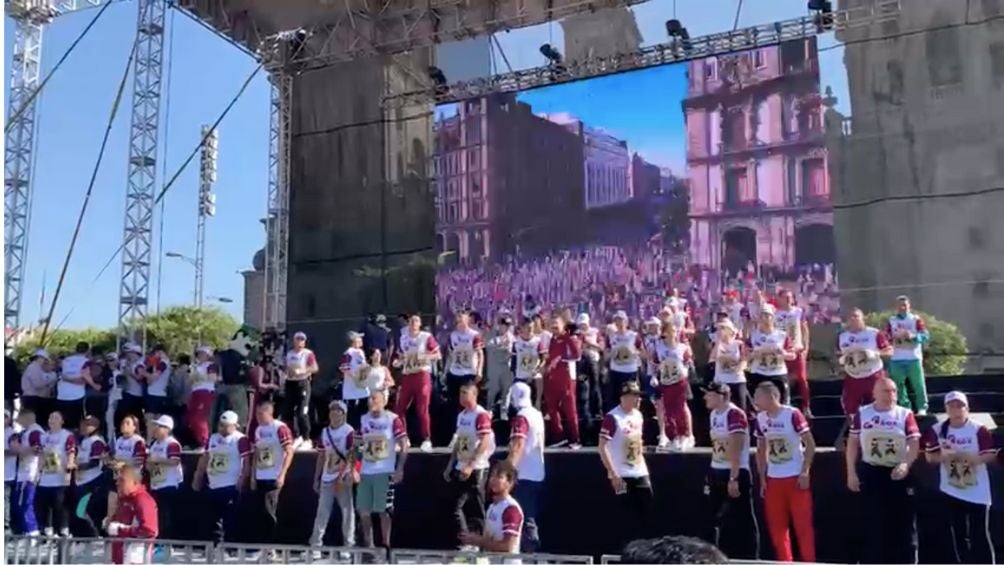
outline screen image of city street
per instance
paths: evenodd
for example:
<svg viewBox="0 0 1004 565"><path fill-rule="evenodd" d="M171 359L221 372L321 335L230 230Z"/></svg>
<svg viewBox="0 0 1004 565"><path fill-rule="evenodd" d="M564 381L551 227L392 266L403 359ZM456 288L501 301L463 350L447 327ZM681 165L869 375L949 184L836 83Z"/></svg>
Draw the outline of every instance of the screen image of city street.
<svg viewBox="0 0 1004 565"><path fill-rule="evenodd" d="M438 330L452 325L452 313L467 307L488 321L508 312L515 320L531 312L589 314L595 324L606 324L617 310L624 310L634 322L657 315L675 289L697 324L707 323L710 310L723 303L747 304L789 288L813 325L840 321L833 224L823 127L825 97L821 94L817 46L812 37L719 57L655 67L515 93L501 93L438 106L435 114L433 168L440 263L437 274Z"/></svg>

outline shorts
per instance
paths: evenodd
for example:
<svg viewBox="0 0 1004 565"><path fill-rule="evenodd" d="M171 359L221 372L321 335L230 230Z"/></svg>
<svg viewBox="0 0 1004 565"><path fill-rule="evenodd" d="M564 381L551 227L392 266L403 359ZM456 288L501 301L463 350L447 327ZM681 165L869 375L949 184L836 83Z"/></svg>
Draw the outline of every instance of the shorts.
<svg viewBox="0 0 1004 565"><path fill-rule="evenodd" d="M165 413L167 406L167 397L147 395L144 399L144 409L147 414L157 415L161 415Z"/></svg>
<svg viewBox="0 0 1004 565"><path fill-rule="evenodd" d="M390 485L392 473L380 473L382 474L362 475L357 486L356 499L356 510L361 513L386 513L391 511L393 507L393 489Z"/></svg>

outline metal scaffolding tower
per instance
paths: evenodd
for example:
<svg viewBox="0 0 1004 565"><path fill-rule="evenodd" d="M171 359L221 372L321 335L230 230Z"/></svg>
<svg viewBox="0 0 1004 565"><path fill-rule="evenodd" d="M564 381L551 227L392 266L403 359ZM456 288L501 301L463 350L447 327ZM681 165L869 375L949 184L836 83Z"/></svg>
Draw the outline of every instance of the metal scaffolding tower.
<svg viewBox="0 0 1004 565"><path fill-rule="evenodd" d="M32 181L36 138L37 98L34 93L39 84L43 25L49 22L57 14L51 7L35 2L9 2L6 13L15 20L15 35L11 68L10 94L7 118L10 122L5 133L5 151L4 168L5 190L4 206L5 210L4 252L5 258L5 283L4 314L5 328L16 331L20 328L20 307L27 252L32 193Z"/></svg>
<svg viewBox="0 0 1004 565"><path fill-rule="evenodd" d="M265 286L262 322L264 328L281 329L285 328L288 269L289 211L289 158L290 154L292 77L281 68L271 69L269 80L271 87L270 110L269 167L267 189L268 214L266 220L267 240L265 250Z"/></svg>
<svg viewBox="0 0 1004 565"><path fill-rule="evenodd" d="M120 292L119 320L120 332L130 340L144 340L152 254L153 206L155 197L158 132L160 109L162 64L166 5L165 0L138 0L137 36L130 138Z"/></svg>
<svg viewBox="0 0 1004 565"><path fill-rule="evenodd" d="M200 170L200 183L198 205L195 264L195 292L194 303L197 308L201 309L204 304L204 273L206 222L208 218L215 215L215 195L212 190L217 178L218 138L217 130L208 125L203 125L201 132L202 144Z"/></svg>

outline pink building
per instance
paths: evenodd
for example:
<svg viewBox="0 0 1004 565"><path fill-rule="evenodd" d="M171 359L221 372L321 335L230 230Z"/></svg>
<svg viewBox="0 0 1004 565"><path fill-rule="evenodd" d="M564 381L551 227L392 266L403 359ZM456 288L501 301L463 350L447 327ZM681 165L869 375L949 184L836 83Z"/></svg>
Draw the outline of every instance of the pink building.
<svg viewBox="0 0 1004 565"><path fill-rule="evenodd" d="M790 270L797 265L834 263L833 215L827 170L827 154L823 133L823 107L820 95L818 53L814 37L726 56L690 61L688 94L683 103L687 133L687 166L690 185L691 259L694 263L734 272L750 263Z"/></svg>

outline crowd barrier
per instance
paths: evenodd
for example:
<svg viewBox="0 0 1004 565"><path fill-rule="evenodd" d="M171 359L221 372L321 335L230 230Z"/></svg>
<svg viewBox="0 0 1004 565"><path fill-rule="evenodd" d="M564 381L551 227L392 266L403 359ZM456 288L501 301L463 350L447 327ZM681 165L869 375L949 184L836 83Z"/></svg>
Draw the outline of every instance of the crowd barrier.
<svg viewBox="0 0 1004 565"><path fill-rule="evenodd" d="M30 536L10 536L5 539L6 563L13 565L97 564L113 562L113 547L120 546L127 562L142 563L149 563L155 560L158 563L205 563L212 562L214 548L212 543L186 540L171 540L84 538L69 538Z"/></svg>
<svg viewBox="0 0 1004 565"><path fill-rule="evenodd" d="M418 564L431 563L485 565L519 563L523 565L564 563L571 564L591 565L595 562L591 556L538 553L522 554L487 553L456 551L413 550L402 549L390 551L389 562L393 564Z"/></svg>

